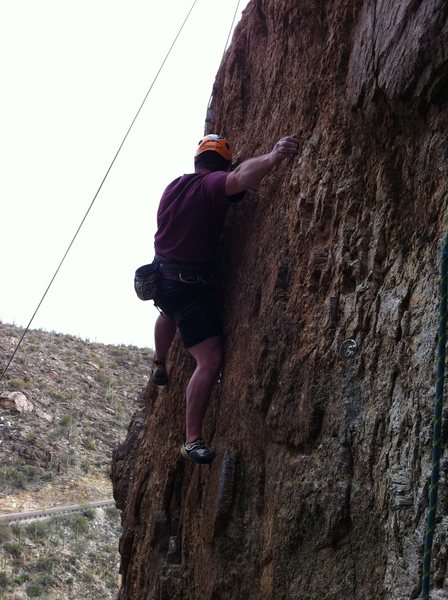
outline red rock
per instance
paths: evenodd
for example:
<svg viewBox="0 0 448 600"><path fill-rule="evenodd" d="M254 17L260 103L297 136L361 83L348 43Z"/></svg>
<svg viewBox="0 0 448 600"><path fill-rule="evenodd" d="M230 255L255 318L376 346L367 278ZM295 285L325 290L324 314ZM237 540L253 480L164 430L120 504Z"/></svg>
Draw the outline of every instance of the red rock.
<svg viewBox="0 0 448 600"><path fill-rule="evenodd" d="M301 141L300 156L292 164L280 166L229 215L222 248L223 272L220 285L225 332L225 371L208 409L205 434L218 456L211 467L186 466L175 461L183 434L185 385L193 363L177 345L169 356L170 390L147 401L143 436L130 455L124 520L121 600L182 599L406 600L418 596L430 457L440 249L446 228L448 177L446 140L448 132L447 4L443 0L356 2L352 0L253 0L246 11L215 81L208 128L231 138L238 160L270 150L280 135L297 132ZM435 547L436 587L446 582L445 532L438 524ZM349 360L339 357L342 342L354 338L359 348ZM172 537L180 544L181 564L172 564L169 556ZM443 487L440 514L446 521L447 493Z"/></svg>

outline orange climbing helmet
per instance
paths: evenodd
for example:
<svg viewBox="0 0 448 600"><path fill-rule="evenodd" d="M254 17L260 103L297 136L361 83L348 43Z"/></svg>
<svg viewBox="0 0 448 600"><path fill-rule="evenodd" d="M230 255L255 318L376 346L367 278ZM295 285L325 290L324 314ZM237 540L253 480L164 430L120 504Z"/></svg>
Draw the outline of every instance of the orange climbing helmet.
<svg viewBox="0 0 448 600"><path fill-rule="evenodd" d="M212 151L217 153L223 158L227 161L231 162L232 159L232 155L229 142L227 139L222 136L215 134L209 134L204 137L199 141L198 146L195 153L195 158L201 154L208 151Z"/></svg>

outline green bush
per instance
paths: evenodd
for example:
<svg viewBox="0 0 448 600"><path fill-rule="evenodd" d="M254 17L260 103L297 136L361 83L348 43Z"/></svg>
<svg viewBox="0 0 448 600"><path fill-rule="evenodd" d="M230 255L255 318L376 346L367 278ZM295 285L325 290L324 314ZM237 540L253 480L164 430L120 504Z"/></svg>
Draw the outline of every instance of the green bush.
<svg viewBox="0 0 448 600"><path fill-rule="evenodd" d="M21 356L17 359L20 364L24 367L28 367L29 363L29 356L27 355L23 356Z"/></svg>
<svg viewBox="0 0 448 600"><path fill-rule="evenodd" d="M67 415L63 415L60 420L59 423L62 427L66 427L70 426L73 420L73 415L71 414L65 414Z"/></svg>
<svg viewBox="0 0 448 600"><path fill-rule="evenodd" d="M128 351L126 347L121 346L117 346L110 349L110 354L111 352L112 356L119 356L119 357L128 355Z"/></svg>
<svg viewBox="0 0 448 600"><path fill-rule="evenodd" d="M38 597L42 596L44 590L43 590L42 586L36 583L32 583L27 586L26 591L29 597L33 598L34 597Z"/></svg>
<svg viewBox="0 0 448 600"><path fill-rule="evenodd" d="M44 588L48 588L49 587L53 584L54 580L54 578L51 573L48 572L41 575L38 580L38 584Z"/></svg>
<svg viewBox="0 0 448 600"><path fill-rule="evenodd" d="M24 527L20 524L18 523L14 523L11 527L11 529L14 535L20 539L22 539L23 536L25 531Z"/></svg>
<svg viewBox="0 0 448 600"><path fill-rule="evenodd" d="M65 395L64 392L56 388L50 386L49 388L48 386L46 391L49 396L56 400L61 400L65 399Z"/></svg>
<svg viewBox="0 0 448 600"><path fill-rule="evenodd" d="M0 590L4 590L5 589L9 586L10 582L10 578L8 574L4 571L0 571Z"/></svg>
<svg viewBox="0 0 448 600"><path fill-rule="evenodd" d="M34 481L40 479L40 469L32 465L25 465L22 470L22 471L24 475L28 481Z"/></svg>
<svg viewBox="0 0 448 600"><path fill-rule="evenodd" d="M89 436L90 437L87 437L84 443L85 448L89 450L94 450L96 447L96 441L93 437Z"/></svg>
<svg viewBox="0 0 448 600"><path fill-rule="evenodd" d="M39 539L46 538L49 532L49 527L47 521L42 521L36 520L26 526L26 531L28 536L35 539Z"/></svg>
<svg viewBox="0 0 448 600"><path fill-rule="evenodd" d="M29 581L30 577L28 573L21 573L20 575L16 576L14 580L16 584L21 585L26 582Z"/></svg>
<svg viewBox="0 0 448 600"><path fill-rule="evenodd" d="M37 433L34 431L29 431L26 436L26 440L31 443L32 442L37 438Z"/></svg>
<svg viewBox="0 0 448 600"><path fill-rule="evenodd" d="M120 511L115 507L113 506L109 506L104 509L105 515L106 516L108 520L115 524L119 522L120 516Z"/></svg>
<svg viewBox="0 0 448 600"><path fill-rule="evenodd" d="M25 489L25 487L26 477L24 473L20 471L16 471L15 476L13 483L15 488L20 489Z"/></svg>
<svg viewBox="0 0 448 600"><path fill-rule="evenodd" d="M67 466L74 466L77 462L76 456L70 455L67 458Z"/></svg>
<svg viewBox="0 0 448 600"><path fill-rule="evenodd" d="M85 509L82 511L82 515L86 517L87 519L91 520L95 519L95 509L87 508L89 509Z"/></svg>
<svg viewBox="0 0 448 600"><path fill-rule="evenodd" d="M44 482L49 482L53 481L54 477L53 472L52 472L48 470L42 474L41 480Z"/></svg>
<svg viewBox="0 0 448 600"><path fill-rule="evenodd" d="M9 386L10 386L16 389L25 389L30 387L30 382L28 382L20 378L13 378L8 381Z"/></svg>
<svg viewBox="0 0 448 600"><path fill-rule="evenodd" d="M3 334L4 336L13 337L18 337L20 334L20 330L7 327L6 326L3 330ZM0 321L3 325L3 321L1 319ZM15 326L15 321L14 324Z"/></svg>
<svg viewBox="0 0 448 600"><path fill-rule="evenodd" d="M82 579L88 583L92 583L95 579L95 572L92 570L87 570L82 573Z"/></svg>
<svg viewBox="0 0 448 600"><path fill-rule="evenodd" d="M79 534L84 534L88 532L90 528L89 522L88 518L82 515L81 515L76 518L76 520L74 524L74 528L78 535Z"/></svg>
<svg viewBox="0 0 448 600"><path fill-rule="evenodd" d="M5 466L0 469L0 478L2 482L8 482L14 480L16 475L16 471L13 467Z"/></svg>
<svg viewBox="0 0 448 600"><path fill-rule="evenodd" d="M17 558L21 556L24 548L23 543L19 542L11 542L4 545L6 551L13 556Z"/></svg>
<svg viewBox="0 0 448 600"><path fill-rule="evenodd" d="M56 563L57 561L56 557L52 556L43 556L38 559L35 565L35 569L39 571L51 571L51 570Z"/></svg>
<svg viewBox="0 0 448 600"><path fill-rule="evenodd" d="M110 378L105 374L100 371L98 371L95 378L97 382L103 385L108 385L110 382Z"/></svg>
<svg viewBox="0 0 448 600"><path fill-rule="evenodd" d="M5 522L1 522L0 525L0 544L7 542L11 539L12 535L12 531L10 526L9 523Z"/></svg>

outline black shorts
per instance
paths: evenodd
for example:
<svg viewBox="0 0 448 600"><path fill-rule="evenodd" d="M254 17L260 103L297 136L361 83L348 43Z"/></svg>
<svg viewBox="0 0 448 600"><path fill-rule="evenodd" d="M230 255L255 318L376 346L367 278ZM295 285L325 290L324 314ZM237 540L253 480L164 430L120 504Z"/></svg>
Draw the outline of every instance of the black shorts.
<svg viewBox="0 0 448 600"><path fill-rule="evenodd" d="M178 280L166 279L161 279L158 284L155 304L164 314L175 321L179 329L184 346L189 348L209 338L221 335L221 326L213 296L213 285L203 283L189 283Z"/></svg>

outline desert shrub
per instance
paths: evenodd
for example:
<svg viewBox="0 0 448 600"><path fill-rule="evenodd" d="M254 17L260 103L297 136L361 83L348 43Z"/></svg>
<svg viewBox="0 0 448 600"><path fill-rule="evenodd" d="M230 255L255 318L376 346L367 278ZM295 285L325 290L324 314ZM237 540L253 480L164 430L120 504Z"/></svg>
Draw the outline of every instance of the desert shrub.
<svg viewBox="0 0 448 600"><path fill-rule="evenodd" d="M29 481L36 481L34 480L40 479L40 469L36 467L33 465L25 465L22 470L24 477Z"/></svg>
<svg viewBox="0 0 448 600"><path fill-rule="evenodd" d="M89 436L90 437L87 437L84 443L85 448L90 450L94 450L96 447L96 441L93 437Z"/></svg>
<svg viewBox="0 0 448 600"><path fill-rule="evenodd" d="M4 571L0 571L0 590L2 590L6 589L9 585L11 581L9 575Z"/></svg>
<svg viewBox="0 0 448 600"><path fill-rule="evenodd" d="M71 391L65 391L61 389L53 387L54 386L48 386L46 389L46 393L52 398L56 400L68 400L74 398L75 394L75 392Z"/></svg>
<svg viewBox="0 0 448 600"><path fill-rule="evenodd" d="M47 571L45 572L51 571L53 567L57 562L57 560L55 556L41 556L37 561L35 565L35 569L39 571Z"/></svg>
<svg viewBox="0 0 448 600"><path fill-rule="evenodd" d="M7 542L11 539L12 535L12 531L10 526L9 523L4 522L0 522L0 544Z"/></svg>
<svg viewBox="0 0 448 600"><path fill-rule="evenodd" d="M110 350L110 354L111 352L112 356L119 356L119 357L128 355L128 350L126 347L120 346L116 346L118 347L112 347Z"/></svg>
<svg viewBox="0 0 448 600"><path fill-rule="evenodd" d="M62 427L66 427L70 426L73 420L73 415L69 413L64 415L63 415L60 420L59 423Z"/></svg>
<svg viewBox="0 0 448 600"><path fill-rule="evenodd" d="M41 478L43 482L49 482L53 481L54 477L54 475L52 471L48 470L43 473Z"/></svg>
<svg viewBox="0 0 448 600"><path fill-rule="evenodd" d="M31 583L26 587L26 591L29 597L33 598L42 596L43 592L44 592L43 588L40 584L36 583Z"/></svg>
<svg viewBox="0 0 448 600"><path fill-rule="evenodd" d="M33 442L37 437L37 433L34 431L29 431L26 436L26 440L29 442Z"/></svg>
<svg viewBox="0 0 448 600"><path fill-rule="evenodd" d="M82 575L83 580L88 583L92 583L95 579L95 573L94 571L89 569L83 572Z"/></svg>
<svg viewBox="0 0 448 600"><path fill-rule="evenodd" d="M92 520L95 518L95 509L89 508L87 508L82 511L82 515L86 517L87 519Z"/></svg>
<svg viewBox="0 0 448 600"><path fill-rule="evenodd" d="M109 521L110 521L114 524L115 524L120 521L119 520L120 516L120 512L116 507L112 506L109 506L104 509L105 515Z"/></svg>
<svg viewBox="0 0 448 600"><path fill-rule="evenodd" d="M26 526L27 535L36 539L39 539L47 537L49 532L49 526L47 521L36 520Z"/></svg>
<svg viewBox="0 0 448 600"><path fill-rule="evenodd" d="M9 386L10 386L16 389L24 389L29 388L31 384L23 379L19 378L13 378L8 381Z"/></svg>
<svg viewBox="0 0 448 600"><path fill-rule="evenodd" d="M19 523L15 523L11 525L11 529L14 535L20 539L22 539L23 536L25 531L24 527Z"/></svg>
<svg viewBox="0 0 448 600"><path fill-rule="evenodd" d="M52 585L54 581L54 577L53 576L50 572L46 572L41 575L38 580L38 585L42 586L43 588L47 588Z"/></svg>
<svg viewBox="0 0 448 600"><path fill-rule="evenodd" d="M7 552L16 558L21 556L23 552L24 548L23 543L19 542L13 542L9 543L6 543L4 547Z"/></svg>
<svg viewBox="0 0 448 600"><path fill-rule="evenodd" d="M15 488L20 489L25 489L26 476L24 475L26 474L21 471L16 471L15 474L14 480L10 482L14 485Z"/></svg>
<svg viewBox="0 0 448 600"><path fill-rule="evenodd" d="M103 385L109 385L110 381L110 378L104 373L100 371L99 370L96 374L95 378L97 382Z"/></svg>
<svg viewBox="0 0 448 600"><path fill-rule="evenodd" d="M5 466L0 469L0 478L3 482L10 481L14 479L16 474L16 469L12 468L14 467Z"/></svg>
<svg viewBox="0 0 448 600"><path fill-rule="evenodd" d="M81 515L77 517L75 521L74 526L75 531L79 534L84 534L88 532L90 528L89 522L88 518L82 515Z"/></svg>

